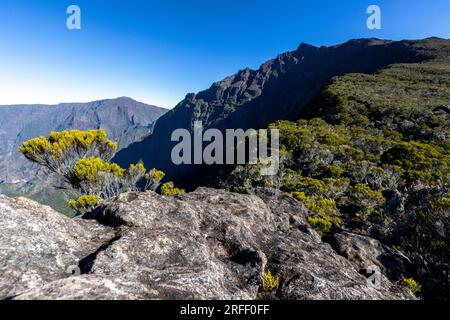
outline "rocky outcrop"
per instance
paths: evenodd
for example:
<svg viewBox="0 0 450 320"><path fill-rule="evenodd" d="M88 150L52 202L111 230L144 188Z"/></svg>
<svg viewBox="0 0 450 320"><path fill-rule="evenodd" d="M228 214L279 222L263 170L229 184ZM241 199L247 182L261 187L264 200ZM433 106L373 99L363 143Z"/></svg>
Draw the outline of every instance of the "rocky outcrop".
<svg viewBox="0 0 450 320"><path fill-rule="evenodd" d="M151 192L123 194L113 200L104 203L95 210L81 218L70 219L29 200L0 197L0 274L0 297L19 299L299 299L415 299L410 292L384 277L380 287L371 286L352 260L337 252L306 223L307 209L294 199L278 191L256 190L250 196L203 188L194 192L176 197L164 197ZM267 269L280 277L280 286L274 292L266 293L260 291L261 273ZM70 275L73 269L81 274Z"/></svg>

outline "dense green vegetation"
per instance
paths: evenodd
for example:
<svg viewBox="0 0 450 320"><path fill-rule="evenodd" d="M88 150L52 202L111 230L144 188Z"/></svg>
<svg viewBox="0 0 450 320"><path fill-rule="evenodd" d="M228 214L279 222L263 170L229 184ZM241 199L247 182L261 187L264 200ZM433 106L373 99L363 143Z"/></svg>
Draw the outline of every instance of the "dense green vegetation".
<svg viewBox="0 0 450 320"><path fill-rule="evenodd" d="M419 296L422 286L415 281L415 280L411 278L407 278L402 281L402 285L403 285L409 288L414 295Z"/></svg>
<svg viewBox="0 0 450 320"><path fill-rule="evenodd" d="M446 47L437 50L433 58L422 63L393 65L375 74L349 74L334 79L312 102L304 111L302 119L296 122L280 121L270 126L280 130L281 154L281 169L276 177L261 177L253 166L237 167L223 184L232 190L242 192L251 187L260 186L277 188L289 193L304 204L311 212L308 220L312 227L322 234L344 229L372 236L402 251L414 264L414 271L404 277L417 279L423 286L423 295L448 297L450 290L446 275L450 274L450 223L449 219L450 203L449 193L450 171L450 49Z"/></svg>

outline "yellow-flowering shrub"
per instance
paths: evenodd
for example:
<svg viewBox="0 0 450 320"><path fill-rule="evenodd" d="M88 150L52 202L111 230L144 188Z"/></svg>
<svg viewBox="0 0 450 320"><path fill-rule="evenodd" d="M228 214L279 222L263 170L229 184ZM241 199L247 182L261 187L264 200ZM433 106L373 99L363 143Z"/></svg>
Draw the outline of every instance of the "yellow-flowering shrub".
<svg viewBox="0 0 450 320"><path fill-rule="evenodd" d="M280 279L278 276L274 276L269 269L267 272L263 272L262 275L262 290L265 292L272 292L272 291L277 289L279 285Z"/></svg>
<svg viewBox="0 0 450 320"><path fill-rule="evenodd" d="M85 158L99 158L106 162L110 160L114 154L117 148L117 143L107 139L105 131L101 130L77 131L79 130L56 132L52 132L48 138L42 137L35 138L25 142L19 147L19 151L29 160L47 168L52 172L61 175L68 183L72 183L72 172L73 168L78 161Z"/></svg>
<svg viewBox="0 0 450 320"><path fill-rule="evenodd" d="M145 190L149 190L154 191L158 188L162 180L165 176L165 172L156 169L152 169L150 172L145 175L146 183L146 185Z"/></svg>
<svg viewBox="0 0 450 320"><path fill-rule="evenodd" d="M307 217L307 219L313 229L320 233L324 233L329 232L333 225L341 224L341 219L337 216L339 212L337 209L335 201L329 199L322 196L308 196L303 192L295 192L291 195L298 200L304 203L307 208L312 211L316 215Z"/></svg>
<svg viewBox="0 0 450 320"><path fill-rule="evenodd" d="M82 194L78 200L72 200L68 203L75 210L79 211L94 201L94 196L98 199L105 199L116 196L122 192L138 190L137 184L146 175L146 169L142 163L132 164L126 169L110 161L117 148L117 143L107 139L106 131L101 130L77 131L79 130L56 132L52 132L48 138L42 137L35 138L23 143L19 150L29 160L47 168L50 172L55 173L63 177L65 182ZM159 183L164 175L162 171L152 170L148 175L155 183ZM170 192L179 192L177 188Z"/></svg>
<svg viewBox="0 0 450 320"><path fill-rule="evenodd" d="M166 196L171 196L180 194L185 193L185 190L183 189L175 188L173 182L167 182L161 186L161 195Z"/></svg>
<svg viewBox="0 0 450 320"><path fill-rule="evenodd" d="M100 200L98 196L90 195L82 195L76 200L70 200L68 204L70 208L80 213L83 213L91 209L98 204L99 200Z"/></svg>
<svg viewBox="0 0 450 320"><path fill-rule="evenodd" d="M137 185L140 180L146 175L146 169L142 162L140 162L136 164L131 164L127 170L125 170L124 175L124 184L127 191L137 190Z"/></svg>
<svg viewBox="0 0 450 320"><path fill-rule="evenodd" d="M73 172L74 176L80 181L93 181L99 177L99 172L110 173L118 177L123 177L125 173L125 170L116 164L112 163L108 163L99 158L86 158L78 161L74 167Z"/></svg>
<svg viewBox="0 0 450 320"><path fill-rule="evenodd" d="M41 164L45 163L46 159L51 152L52 148L52 145L48 139L42 136L41 137L35 138L23 143L19 148L19 151L25 155L25 157L34 162L40 163Z"/></svg>
<svg viewBox="0 0 450 320"><path fill-rule="evenodd" d="M103 199L115 196L122 192L138 190L137 184L145 175L146 169L142 163L135 164L131 164L127 170L114 163L105 162L99 158L87 158L78 161L74 168L73 173L74 176L77 180L77 185L83 193L92 193L97 194Z"/></svg>

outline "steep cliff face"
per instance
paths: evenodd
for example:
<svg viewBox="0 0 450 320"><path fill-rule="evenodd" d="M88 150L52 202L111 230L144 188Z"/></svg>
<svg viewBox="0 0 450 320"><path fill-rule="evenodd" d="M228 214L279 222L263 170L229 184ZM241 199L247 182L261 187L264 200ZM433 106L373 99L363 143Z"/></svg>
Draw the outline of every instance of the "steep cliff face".
<svg viewBox="0 0 450 320"><path fill-rule="evenodd" d="M192 129L195 120L202 121L205 128L232 129L264 128L271 122L282 119L297 120L305 107L320 90L335 76L356 72L361 73L373 73L393 63L407 63L420 61L431 55L432 49L426 47L427 41L406 41L396 42L373 39L351 40L344 44L331 47L316 47L302 43L297 50L279 55L278 57L265 63L257 70L244 69L234 75L212 85L209 89L196 94L190 94L172 110L165 115L158 121L153 134L141 142L133 144L119 153L114 160L125 166L140 159L167 172L168 178L179 181L201 169L193 166L174 166L170 158L172 149L175 143L171 142L171 135L174 130L180 128Z"/></svg>
<svg viewBox="0 0 450 320"><path fill-rule="evenodd" d="M160 196L154 193L127 193L103 204L94 211L81 218L70 219L48 208L26 199L13 199L0 196L0 273L0 298L21 299L271 299L415 299L405 287L397 285L395 276L386 272L396 266L400 273L405 262L395 250L381 245L375 240L347 233L341 234L336 240L340 251L334 251L306 222L307 211L302 204L281 192L263 189L254 190L253 195L243 195L204 188L175 198ZM280 286L272 292L261 292L261 274L268 270L280 277ZM364 270L374 265L381 269L379 288L369 285Z"/></svg>

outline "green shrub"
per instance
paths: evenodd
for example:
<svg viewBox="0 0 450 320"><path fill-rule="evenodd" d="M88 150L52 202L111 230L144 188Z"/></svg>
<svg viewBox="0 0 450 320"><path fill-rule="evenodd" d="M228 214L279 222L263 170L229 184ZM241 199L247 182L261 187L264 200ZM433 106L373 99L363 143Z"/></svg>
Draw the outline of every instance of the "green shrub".
<svg viewBox="0 0 450 320"><path fill-rule="evenodd" d="M441 197L437 200L431 204L432 208L435 209L446 210L450 209L450 193L447 194Z"/></svg>
<svg viewBox="0 0 450 320"><path fill-rule="evenodd" d="M183 189L175 188L173 182L166 182L168 183L164 183L161 187L161 195L166 196L171 196L185 193L185 190Z"/></svg>
<svg viewBox="0 0 450 320"><path fill-rule="evenodd" d="M326 189L326 185L323 181L316 179L308 177L302 177L301 175L297 175L296 179L289 181L285 184L284 189L289 192L303 192L310 195L320 195L324 193Z"/></svg>
<svg viewBox="0 0 450 320"><path fill-rule="evenodd" d="M364 184L357 184L357 185L350 187L350 196L352 203L358 206L360 211L364 215L369 214L373 212L384 204L385 200L384 196L383 196L382 192L372 190L368 185Z"/></svg>
<svg viewBox="0 0 450 320"><path fill-rule="evenodd" d="M247 188L247 187L239 185L235 186L234 185L231 189L231 191L235 193L246 194L248 189Z"/></svg>
<svg viewBox="0 0 450 320"><path fill-rule="evenodd" d="M346 171L339 166L337 165L331 165L324 171L325 176L332 178L340 178L345 172Z"/></svg>
<svg viewBox="0 0 450 320"><path fill-rule="evenodd" d="M322 196L306 196L304 192L293 192L292 196L298 200L304 203L307 208L312 211L315 215L307 218L308 221L313 229L322 234L330 231L333 225L337 225L342 222L338 216L339 212L334 201L326 198Z"/></svg>
<svg viewBox="0 0 450 320"><path fill-rule="evenodd" d="M333 223L331 219L332 218L328 216L324 217L315 217L309 216L308 215L307 220L311 227L315 230L320 234L324 234L330 231L333 225Z"/></svg>
<svg viewBox="0 0 450 320"><path fill-rule="evenodd" d="M335 200L347 193L348 190L350 185L350 179L348 178L326 178L322 180L325 184L325 187L324 196L331 199Z"/></svg>

